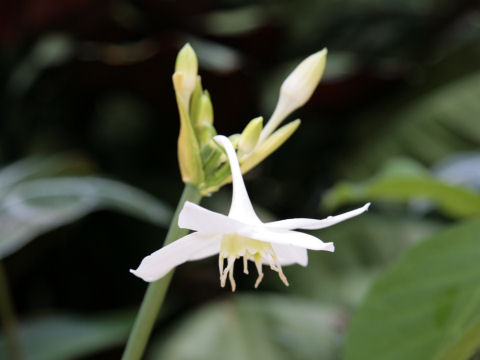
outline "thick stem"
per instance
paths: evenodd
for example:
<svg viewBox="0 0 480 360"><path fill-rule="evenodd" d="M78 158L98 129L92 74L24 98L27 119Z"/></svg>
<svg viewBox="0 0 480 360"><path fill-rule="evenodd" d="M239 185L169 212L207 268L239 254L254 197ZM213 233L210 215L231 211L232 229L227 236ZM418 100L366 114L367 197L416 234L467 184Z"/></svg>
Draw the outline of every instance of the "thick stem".
<svg viewBox="0 0 480 360"><path fill-rule="evenodd" d="M22 359L22 355L18 330L18 325L14 310L5 272L2 261L0 263L0 318L2 322L6 341L8 354L12 360L17 360Z"/></svg>
<svg viewBox="0 0 480 360"><path fill-rule="evenodd" d="M158 314L161 307L170 283L174 270L173 270L156 282L150 283L144 297L131 332L123 355L121 360L136 360L141 359ZM196 187L187 183L179 201L166 238L164 244L164 246L187 234L189 230L178 228L178 216L186 200L197 204L201 201L202 196Z"/></svg>

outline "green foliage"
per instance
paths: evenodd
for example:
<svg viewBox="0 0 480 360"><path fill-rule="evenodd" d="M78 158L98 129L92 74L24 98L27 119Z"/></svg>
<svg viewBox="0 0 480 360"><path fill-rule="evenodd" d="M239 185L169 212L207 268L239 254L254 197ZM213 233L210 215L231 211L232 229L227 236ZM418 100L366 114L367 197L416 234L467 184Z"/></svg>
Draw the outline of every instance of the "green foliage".
<svg viewBox="0 0 480 360"><path fill-rule="evenodd" d="M263 295L243 295L239 294L230 300L212 303L200 309L186 318L173 330L158 338L157 343L151 354L151 359L202 360L218 360L227 358L232 360L255 359L269 360L296 359L300 360L319 358L324 360L335 359L341 343L340 332L345 315L341 309L335 306L324 306L301 298L262 294Z"/></svg>
<svg viewBox="0 0 480 360"><path fill-rule="evenodd" d="M21 327L20 334L20 339L25 360L60 360L77 359L82 356L92 355L96 352L119 344L126 339L133 319L133 314L129 312L119 312L114 314L91 316L86 317L78 315L60 313L38 317L24 322ZM0 336L0 358L8 358L5 341Z"/></svg>
<svg viewBox="0 0 480 360"><path fill-rule="evenodd" d="M345 354L345 360L356 360L376 358L387 360L402 359L420 360L429 359L468 359L480 343L480 269L478 265L480 258L480 221L476 219L450 228L433 236L418 246L412 249L376 282L366 299L354 317L347 339Z"/></svg>
<svg viewBox="0 0 480 360"><path fill-rule="evenodd" d="M332 209L350 202L363 201L397 201L404 202L414 199L426 199L434 203L447 215L460 218L480 214L480 194L474 190L466 187L448 183L434 177L412 160L398 160L391 160L379 174L370 180L360 184L356 184L344 182L337 185L330 190L323 200L325 206Z"/></svg>
<svg viewBox="0 0 480 360"><path fill-rule="evenodd" d="M112 180L88 176L71 176L51 177L64 170L72 169L72 157L54 157L49 159L28 159L9 166L0 172L0 259L14 252L39 235L63 225L74 221L97 209L106 208L121 212L161 226L166 226L171 216L171 211L167 205L148 194L131 186Z"/></svg>
<svg viewBox="0 0 480 360"><path fill-rule="evenodd" d="M476 149L480 144L480 128L477 115L480 111L480 72L476 72L458 80L446 83L433 91L429 91L416 97L412 100L398 104L393 108L387 107L379 111L370 113L369 116L374 117L376 121L375 128L370 125L363 128L363 134L371 140L359 153L343 163L342 167L354 173L364 174L377 168L378 164L383 163L392 157L407 154L426 163L430 164L443 159L452 152Z"/></svg>
<svg viewBox="0 0 480 360"><path fill-rule="evenodd" d="M334 227L313 232L314 235L325 241L334 242L336 248L334 254L319 252L309 252L309 263L307 267L294 266L285 268L285 272L291 284L287 291L324 303L341 305L353 309L359 304L378 274L384 271L386 267L413 245L419 243L426 237L442 228L443 224L437 220L431 219L427 220L399 212L387 213L377 213L370 211L361 216L348 222L339 224Z"/></svg>

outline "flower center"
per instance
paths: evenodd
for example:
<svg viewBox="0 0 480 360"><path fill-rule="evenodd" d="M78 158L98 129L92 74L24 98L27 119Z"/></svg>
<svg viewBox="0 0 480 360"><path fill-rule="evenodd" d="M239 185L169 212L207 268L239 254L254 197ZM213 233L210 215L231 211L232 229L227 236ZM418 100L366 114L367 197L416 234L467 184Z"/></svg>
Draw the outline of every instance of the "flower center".
<svg viewBox="0 0 480 360"><path fill-rule="evenodd" d="M233 274L234 272L234 264L236 259L243 256L243 272L248 275L248 266L247 261L252 260L257 268L258 276L255 285L255 289L260 284L264 276L262 268L262 259L269 263L271 269L277 272L283 283L287 286L289 285L287 279L283 273L280 263L270 243L242 236L232 232L232 234L226 234L222 237L219 255L219 266L221 287L225 287L227 275L231 285L232 291L235 291L236 285ZM224 268L224 260L227 259L227 264Z"/></svg>

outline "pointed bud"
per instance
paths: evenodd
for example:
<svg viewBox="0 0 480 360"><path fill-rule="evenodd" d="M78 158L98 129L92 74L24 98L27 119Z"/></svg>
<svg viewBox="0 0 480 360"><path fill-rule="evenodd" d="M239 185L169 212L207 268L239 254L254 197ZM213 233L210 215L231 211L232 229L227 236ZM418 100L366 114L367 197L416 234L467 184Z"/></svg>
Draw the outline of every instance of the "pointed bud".
<svg viewBox="0 0 480 360"><path fill-rule="evenodd" d="M254 151L241 163L241 168L243 174L247 172L258 164L275 151L296 131L300 124L300 120L298 119L285 125L276 131L263 142L257 145Z"/></svg>
<svg viewBox="0 0 480 360"><path fill-rule="evenodd" d="M237 153L239 158L241 158L246 155L253 151L258 141L261 132L263 127L263 117L258 117L251 120L245 128L242 133L239 139L238 145L238 149Z"/></svg>
<svg viewBox="0 0 480 360"><path fill-rule="evenodd" d="M200 100L203 94L203 90L201 82L201 77L197 75L196 84L196 85L192 94L191 100L190 103L190 117L192 120L192 122L194 122L198 114L199 109L200 105Z"/></svg>
<svg viewBox="0 0 480 360"><path fill-rule="evenodd" d="M213 107L210 98L209 93L205 91L199 98L195 105L196 111L192 112L193 117L191 119L200 147L201 146L209 142L211 138L216 135L216 131L212 124L213 124Z"/></svg>
<svg viewBox="0 0 480 360"><path fill-rule="evenodd" d="M291 122L277 130L264 142L258 145L245 159L241 164L241 169L244 174L257 165L282 145L296 130L300 124L300 120L296 120ZM205 182L205 186L199 190L203 195L207 195L216 191L225 184L229 183L232 180L228 163L226 163L226 156L222 151L220 159L215 158L215 167L211 168ZM235 147L239 140L241 135L236 134L229 137Z"/></svg>
<svg viewBox="0 0 480 360"><path fill-rule="evenodd" d="M181 81L176 82L174 81L175 90L180 97L188 108L190 99L196 85L196 82L198 70L198 61L195 53L192 47L187 43L179 52L176 60L175 69L175 74L179 73L182 74Z"/></svg>
<svg viewBox="0 0 480 360"><path fill-rule="evenodd" d="M238 134L233 134L228 137L234 148L237 149L239 143L240 137L242 135Z"/></svg>
<svg viewBox="0 0 480 360"><path fill-rule="evenodd" d="M285 80L281 86L279 98L275 111L263 130L260 139L259 143L263 142L278 126L290 113L302 106L308 101L319 83L324 71L326 63L327 50L325 47L323 50L311 55L301 62Z"/></svg>
<svg viewBox="0 0 480 360"><path fill-rule="evenodd" d="M183 182L199 186L204 181L204 175L202 167L202 163L199 146L193 126L191 122L187 106L178 89L181 89L184 82L184 73L180 72L175 72L172 77L173 82L176 92L176 96L180 119L180 131L178 139L178 158Z"/></svg>
<svg viewBox="0 0 480 360"><path fill-rule="evenodd" d="M213 124L213 108L211 100L208 91L204 91L200 98L198 108L198 113L196 114L196 118L191 120L196 124L202 124L204 123Z"/></svg>

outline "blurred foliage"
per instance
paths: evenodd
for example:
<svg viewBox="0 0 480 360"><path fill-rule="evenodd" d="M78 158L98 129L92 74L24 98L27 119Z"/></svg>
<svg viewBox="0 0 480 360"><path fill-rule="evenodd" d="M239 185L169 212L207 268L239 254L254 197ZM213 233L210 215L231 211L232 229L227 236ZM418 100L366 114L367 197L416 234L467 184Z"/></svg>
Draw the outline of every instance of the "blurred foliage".
<svg viewBox="0 0 480 360"><path fill-rule="evenodd" d="M403 201L424 199L434 203L446 214L455 217L468 217L474 215L480 215L480 193L468 187L453 184L434 177L418 163L408 159L391 159L377 176L363 184L342 183L337 185L327 193L322 202L329 208L334 208L353 201Z"/></svg>
<svg viewBox="0 0 480 360"><path fill-rule="evenodd" d="M111 208L156 224L162 226L167 226L172 214L171 210L160 201L149 195L128 185L112 180L87 176L69 176L49 177L49 172L55 172L72 166L75 161L73 157L56 157L48 159L30 159L21 161L11 165L0 172L0 259L18 250L28 242L43 233L76 220L94 210L101 208Z"/></svg>
<svg viewBox="0 0 480 360"><path fill-rule="evenodd" d="M73 359L94 354L100 350L119 344L125 341L128 335L133 317L133 312L121 312L121 313L84 316L60 313L49 315L42 315L22 323L20 334L20 341L25 359L44 360L56 360ZM0 339L0 352L3 358L8 358L4 341Z"/></svg>
<svg viewBox="0 0 480 360"><path fill-rule="evenodd" d="M304 299L265 294L261 295L238 295L230 300L213 303L192 314L178 324L175 329L157 340L157 346L153 348L151 359L209 359L214 360L227 358L232 359L310 359L314 358L335 359L341 342L341 332L344 325L345 315L338 307L321 305Z"/></svg>
<svg viewBox="0 0 480 360"><path fill-rule="evenodd" d="M480 221L476 219L450 228L427 239L424 243L410 251L376 282L365 301L359 309L352 322L345 349L345 359L370 359L372 354L386 360L391 359L468 359L478 347L480 340L480 297L478 260L480 256L480 243L477 238L480 233Z"/></svg>
<svg viewBox="0 0 480 360"><path fill-rule="evenodd" d="M359 167L364 171L374 169L381 163L394 156L401 154L407 154L416 158L427 164L431 164L444 158L453 152L471 149L480 146L480 132L479 119L472 114L478 114L480 107L478 100L480 96L480 73L474 73L467 77L443 86L439 89L428 93L402 106L395 112L388 114L382 113L381 118L388 119L388 123L379 135L379 140L364 151L343 164L343 166L358 167L352 164L363 164Z"/></svg>
<svg viewBox="0 0 480 360"><path fill-rule="evenodd" d="M162 242L164 230L109 211L89 212L94 209L113 208L156 224L164 224L182 189L175 155L178 121L171 81L176 52L188 40L198 53L203 82L212 96L217 130L223 134L238 133L252 117L272 112L281 80L301 58L326 46L329 50L325 78L306 107L296 113L303 123L284 147L246 177L247 186L262 218L321 217L327 215L317 206L328 188L323 203L339 212L364 199L375 200L368 215L313 233L323 240L336 242L335 254L309 252L309 267L291 266L284 270L292 285L285 289L273 273L266 273L264 282L255 295L230 294L219 288L215 259L187 264L178 270L149 356L197 359L227 354L241 358L338 359L367 359L372 348L387 343L391 352L378 354L377 358L466 359L478 342L478 302L474 280L478 260L478 213L480 124L479 120L480 11L478 1L382 1L374 0L306 1L254 1L243 0L158 2L120 0L105 2L24 0L2 4L3 19L0 23L0 161L4 169L0 176L2 200L22 197L12 205L31 208L40 216L51 214L48 225L39 227L30 216L11 228L22 237L3 260L18 313L22 343L32 347L28 354L61 359L119 358L130 318L111 314L139 303L145 286L127 271ZM208 208L226 210L231 197L228 189L204 201ZM149 195L91 174L105 174L154 195ZM422 341L426 345L415 349L400 345L400 338ZM252 287L251 277L238 275L239 292ZM76 158L44 157L73 150L83 155ZM2 206L0 217L11 223L11 212ZM45 232L70 221L68 226ZM2 221L1 234L9 229ZM356 314L349 328L349 314ZM39 234L39 241L26 242ZM6 346L1 336L0 351Z"/></svg>

